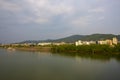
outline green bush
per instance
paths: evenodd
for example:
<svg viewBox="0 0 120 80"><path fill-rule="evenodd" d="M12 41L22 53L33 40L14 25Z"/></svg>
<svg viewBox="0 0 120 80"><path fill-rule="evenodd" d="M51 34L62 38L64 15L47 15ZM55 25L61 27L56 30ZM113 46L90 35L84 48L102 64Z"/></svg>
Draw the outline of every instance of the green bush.
<svg viewBox="0 0 120 80"><path fill-rule="evenodd" d="M78 46L72 45L61 45L59 46L52 46L52 52L67 52L71 53L69 52L74 53L72 52L79 53L83 53L96 54L109 54L120 53L120 45L111 46L107 45L82 45Z"/></svg>

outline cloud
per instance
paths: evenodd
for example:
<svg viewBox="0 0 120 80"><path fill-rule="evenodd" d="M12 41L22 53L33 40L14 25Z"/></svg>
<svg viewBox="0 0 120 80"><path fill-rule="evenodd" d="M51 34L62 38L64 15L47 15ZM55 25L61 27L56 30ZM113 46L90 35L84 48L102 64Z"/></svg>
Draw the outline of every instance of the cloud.
<svg viewBox="0 0 120 80"><path fill-rule="evenodd" d="M96 4L100 1L98 0L93 1L83 0L22 0L18 2L16 1L12 2L5 0L0 0L0 8L6 10L14 12L20 11L21 12L16 15L16 16L19 21L21 21L21 23L34 23L45 24L51 22L52 24L55 22L53 22L56 17L59 17L56 19L60 19L59 18L61 19L57 21L62 21L62 22L66 20L66 22L68 22L67 19L68 20L73 23L71 24L82 25L87 25L89 21L90 21L88 17L84 17L87 16L89 16L90 13L98 13L102 12L101 13L105 11L104 8L99 6L100 7L95 8L90 4ZM28 5L23 5L23 3L26 4ZM75 17L79 17L77 18L75 20ZM70 21L69 19L74 19ZM81 15L84 14L86 15ZM19 3L20 2L22 3Z"/></svg>
<svg viewBox="0 0 120 80"><path fill-rule="evenodd" d="M75 19L70 22L70 24L72 24L74 26L80 27L89 25L91 20L91 16L82 16L80 17Z"/></svg>
<svg viewBox="0 0 120 80"><path fill-rule="evenodd" d="M45 18L40 17L42 18L37 17L39 18L37 18L28 16L26 17L21 18L23 24L24 23L31 23L44 24L49 22L49 19Z"/></svg>
<svg viewBox="0 0 120 80"><path fill-rule="evenodd" d="M119 32L117 28L119 28L119 12L120 12L118 8L120 5L119 6L119 1L99 0L0 0L0 35L6 36L7 41L8 40L11 38L7 37L8 36L10 36L14 34L16 35L12 37L19 37L15 39L18 40L20 35L18 34L16 33L21 33L21 36L23 36L25 37L20 39L39 39L40 36L46 38L51 38L52 36L56 37L65 36L65 35L82 33L85 34L89 33L109 31L110 27L112 32L115 28L112 26L116 26L116 30L115 33ZM9 33L3 35L4 31L5 32ZM56 36L56 35L60 35L61 36ZM30 36L33 35L33 37ZM109 5L108 3L109 1ZM37 38L36 36L37 34Z"/></svg>
<svg viewBox="0 0 120 80"><path fill-rule="evenodd" d="M97 19L100 20L104 20L106 18L103 16L101 16Z"/></svg>
<svg viewBox="0 0 120 80"><path fill-rule="evenodd" d="M74 9L73 8L72 6L68 4L69 3L64 1L66 0L60 0L62 1L56 0L27 0L27 1L31 6L31 10L32 8L33 12L35 12L37 16L43 16L47 15L48 16L52 16L56 15L65 14L72 13Z"/></svg>
<svg viewBox="0 0 120 80"><path fill-rule="evenodd" d="M49 20L44 18L39 18L34 21L35 22L39 24L43 24L49 22Z"/></svg>
<svg viewBox="0 0 120 80"><path fill-rule="evenodd" d="M105 9L102 7L97 7L99 8L95 8L88 10L88 12L93 13L101 13L105 12Z"/></svg>
<svg viewBox="0 0 120 80"><path fill-rule="evenodd" d="M61 20L65 21L64 20L65 17L67 19L65 20L75 17L80 17L82 13L83 14L88 12L87 11L91 13L91 12L93 13L104 12L104 9L100 7L96 8L88 9L92 7L91 4L88 3L87 0L83 1L84 0L24 0L26 1L22 0L20 1L23 3L20 3L19 2L19 6L16 0L14 3L9 1L3 0L1 0L0 3L0 5L2 9L14 12L21 11L18 15L22 17L18 17L19 20L21 20L21 22L26 23L31 23L31 22L35 23L44 24L49 22L50 21L54 21L51 19L53 19L57 16L61 16ZM72 22L72 23L76 24L80 23L79 24L85 25L87 23L87 19L85 18L86 19L81 18L83 19L79 18L81 19L77 19ZM98 2L98 0L96 0L94 4ZM24 2L24 4L28 4L27 5L23 5ZM84 15L83 16L84 18Z"/></svg>
<svg viewBox="0 0 120 80"><path fill-rule="evenodd" d="M73 5L71 5L73 0L69 0L69 2L66 0L27 0L24 2L28 5L23 6L25 7L23 11L25 11L27 9L28 12L32 14L32 16L30 15L26 15L26 18L24 18L24 22L27 23L32 22L41 24L45 24L50 22L54 20L51 19L53 19L57 16L61 16L61 18L64 18L65 16L72 15L74 13L74 9L75 10Z"/></svg>
<svg viewBox="0 0 120 80"><path fill-rule="evenodd" d="M20 6L16 5L18 4L7 2L9 1L4 0L0 0L0 9L7 10L7 11L16 12L21 10Z"/></svg>

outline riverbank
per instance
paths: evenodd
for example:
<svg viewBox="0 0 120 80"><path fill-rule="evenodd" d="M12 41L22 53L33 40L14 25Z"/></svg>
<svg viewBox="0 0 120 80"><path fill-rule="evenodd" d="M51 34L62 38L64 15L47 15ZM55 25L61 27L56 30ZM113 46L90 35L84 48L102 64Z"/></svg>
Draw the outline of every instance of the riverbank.
<svg viewBox="0 0 120 80"><path fill-rule="evenodd" d="M106 55L104 54L111 55L120 55L120 44L112 46L108 45L82 45L78 46L72 45L62 45L56 46L58 45L44 46L4 46L1 48L5 48L9 50L15 50L30 51L36 51L45 52L60 53L64 53L68 54L72 53L85 54L95 54Z"/></svg>
<svg viewBox="0 0 120 80"><path fill-rule="evenodd" d="M52 52L57 53L72 53L87 54L97 54L106 55L104 54L111 55L120 55L120 44L118 45L111 46L107 45L82 45L78 46L72 45L66 45L56 46L52 46L52 50L51 48Z"/></svg>
<svg viewBox="0 0 120 80"><path fill-rule="evenodd" d="M20 48L15 48L16 50L29 51L35 51L46 52L50 52L51 51L51 47L38 47L40 48L34 47L25 47L27 48L22 47Z"/></svg>
<svg viewBox="0 0 120 80"><path fill-rule="evenodd" d="M29 51L40 52L38 51L43 52L51 52L51 47L2 47L0 48L4 48L11 51L19 50L24 51Z"/></svg>

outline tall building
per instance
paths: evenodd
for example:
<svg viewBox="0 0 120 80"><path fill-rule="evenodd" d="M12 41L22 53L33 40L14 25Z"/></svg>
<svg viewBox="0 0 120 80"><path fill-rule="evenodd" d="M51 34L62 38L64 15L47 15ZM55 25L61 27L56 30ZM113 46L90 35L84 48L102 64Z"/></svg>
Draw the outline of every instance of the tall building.
<svg viewBox="0 0 120 80"><path fill-rule="evenodd" d="M75 43L76 46L82 45L82 41L80 40L76 42Z"/></svg>
<svg viewBox="0 0 120 80"><path fill-rule="evenodd" d="M114 37L112 41L113 41L113 44L117 45L118 41L116 37Z"/></svg>

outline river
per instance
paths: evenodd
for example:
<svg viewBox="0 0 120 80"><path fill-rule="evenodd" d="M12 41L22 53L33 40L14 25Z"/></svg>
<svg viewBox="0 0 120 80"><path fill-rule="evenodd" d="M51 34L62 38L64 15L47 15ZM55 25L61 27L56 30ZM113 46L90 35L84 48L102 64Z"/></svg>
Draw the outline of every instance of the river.
<svg viewBox="0 0 120 80"><path fill-rule="evenodd" d="M5 49L0 49L0 80L120 80L120 61L119 59L111 58L103 57L105 58L95 57L96 58L92 57L76 56L61 54L54 54L47 52L37 52L19 51L9 51Z"/></svg>

